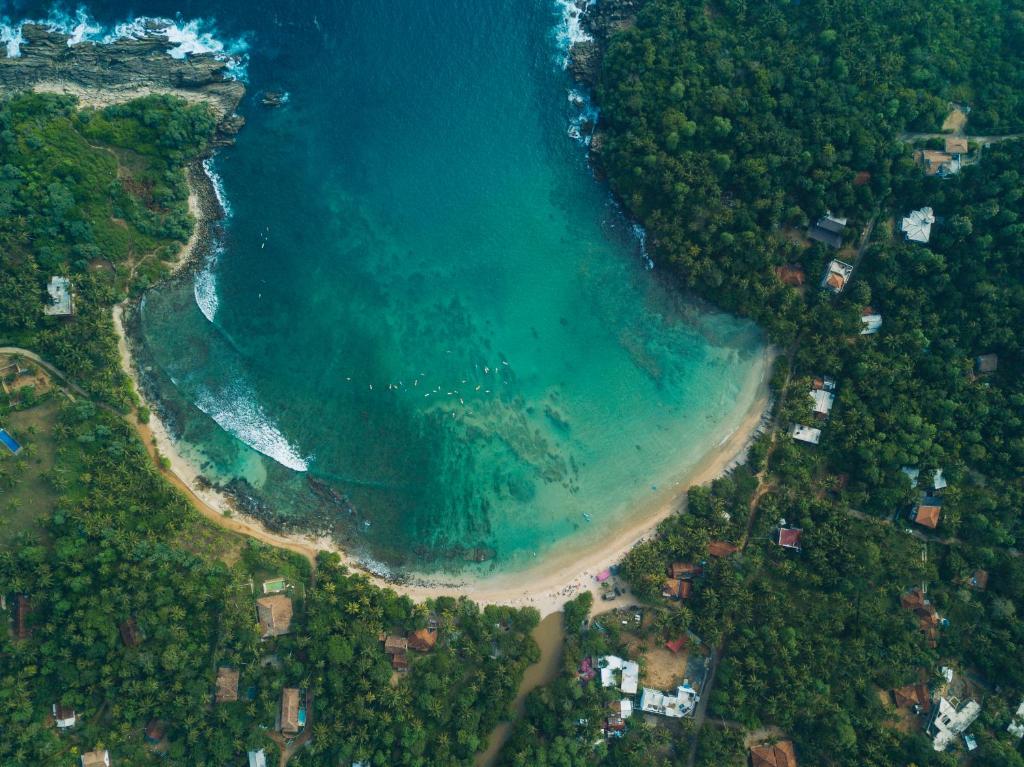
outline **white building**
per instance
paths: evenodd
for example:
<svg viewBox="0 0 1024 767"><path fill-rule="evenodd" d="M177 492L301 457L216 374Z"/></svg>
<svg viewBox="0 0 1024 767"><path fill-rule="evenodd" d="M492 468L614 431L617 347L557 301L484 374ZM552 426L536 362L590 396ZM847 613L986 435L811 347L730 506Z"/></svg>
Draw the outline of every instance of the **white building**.
<svg viewBox="0 0 1024 767"><path fill-rule="evenodd" d="M936 490L940 490L948 487L948 483L943 475L943 469L939 468L933 472L931 489ZM919 482L920 472L919 468L909 467L902 467L901 470L910 480L912 488L916 488Z"/></svg>
<svg viewBox="0 0 1024 767"><path fill-rule="evenodd" d="M1024 701L1022 701L1017 710L1010 724L1007 728L1008 733L1009 732L1019 739L1020 738L1024 738Z"/></svg>
<svg viewBox="0 0 1024 767"><path fill-rule="evenodd" d="M76 714L73 708L54 703L52 706L52 713L56 727L60 730L71 728L75 726L76 722Z"/></svg>
<svg viewBox="0 0 1024 767"><path fill-rule="evenodd" d="M867 311L861 316L861 321L863 326L860 332L861 335L870 335L878 333L883 323L882 315L871 311Z"/></svg>
<svg viewBox="0 0 1024 767"><path fill-rule="evenodd" d="M616 687L616 672L621 672L618 686L621 691L628 695L635 695L638 689L639 667L637 662L623 659L617 656L603 656L599 659L602 687Z"/></svg>
<svg viewBox="0 0 1024 767"><path fill-rule="evenodd" d="M73 314L73 302L71 292L71 284L67 277L52 276L47 286L50 303L44 306L43 311L46 316L69 316Z"/></svg>
<svg viewBox="0 0 1024 767"><path fill-rule="evenodd" d="M692 715L700 698L696 691L684 680L684 684L678 687L675 695L670 696L658 690L644 687L642 692L640 702L640 707L644 712L656 714L672 718L680 718Z"/></svg>
<svg viewBox="0 0 1024 767"><path fill-rule="evenodd" d="M249 767L267 767L267 765L264 751L262 749L257 751L248 751L248 763Z"/></svg>
<svg viewBox="0 0 1024 767"><path fill-rule="evenodd" d="M813 411L816 415L827 417L833 407L835 396L832 392L821 389L817 389L810 392L810 396L813 401Z"/></svg>
<svg viewBox="0 0 1024 767"><path fill-rule="evenodd" d="M916 242L925 243L929 242L931 226L935 221L935 217L931 207L923 207L922 209L913 211L906 217L902 219L900 228L905 234L907 239Z"/></svg>
<svg viewBox="0 0 1024 767"><path fill-rule="evenodd" d="M811 444L819 444L822 431L817 428L810 427L795 423L790 433L795 440L805 442Z"/></svg>
<svg viewBox="0 0 1024 767"><path fill-rule="evenodd" d="M960 705L955 697L950 701L943 697L939 701L935 716L930 726L930 732L934 733L933 747L937 751L943 751L977 719L981 711L981 705L972 700Z"/></svg>

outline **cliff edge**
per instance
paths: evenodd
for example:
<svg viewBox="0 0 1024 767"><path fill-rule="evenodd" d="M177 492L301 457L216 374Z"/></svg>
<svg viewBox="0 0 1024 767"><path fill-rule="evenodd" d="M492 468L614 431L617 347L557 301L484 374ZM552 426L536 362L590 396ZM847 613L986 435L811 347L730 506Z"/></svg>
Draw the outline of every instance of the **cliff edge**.
<svg viewBox="0 0 1024 767"><path fill-rule="evenodd" d="M151 35L138 39L121 39L106 43L84 41L70 46L68 34L50 30L42 25L26 24L22 29L23 40L18 57L0 57L0 95L25 90L60 93L78 96L84 106L101 107L154 93L176 95L189 101L208 103L218 120L218 143L228 143L245 122L235 111L245 93L245 84L231 77L232 58L204 53L175 58L169 55L170 43L157 27L153 27Z"/></svg>

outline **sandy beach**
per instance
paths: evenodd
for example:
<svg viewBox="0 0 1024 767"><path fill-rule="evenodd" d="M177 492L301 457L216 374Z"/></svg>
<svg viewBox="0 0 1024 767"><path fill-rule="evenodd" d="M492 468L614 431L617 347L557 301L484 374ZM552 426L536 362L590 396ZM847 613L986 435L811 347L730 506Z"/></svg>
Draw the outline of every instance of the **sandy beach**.
<svg viewBox="0 0 1024 767"><path fill-rule="evenodd" d="M569 545L545 554L536 565L524 570L488 575L412 575L398 583L373 573L329 538L272 532L256 520L240 512L230 497L202 484L198 469L182 456L166 426L159 419L158 408L150 407L151 414L147 424L135 423L138 432L159 465L159 456L165 458L169 468L160 467L167 479L184 492L205 517L225 528L301 554L314 562L318 551L336 552L347 566L363 573L380 586L391 588L418 601L443 595L464 595L478 602L536 608L543 617L560 611L564 602L587 590L600 599L600 586L595 575L620 560L634 545L650 536L665 517L685 509L687 489L693 486L709 483L745 459L747 449L765 419L771 399L767 383L775 351L768 348L763 364L745 385L752 402L730 434L711 450L673 485L645 502L639 502L631 517L635 521L615 531L599 544L585 549ZM144 402L123 321L123 306L116 306L113 313L123 371L132 379L140 398ZM210 223L208 206L197 205L193 210L198 222L196 232ZM196 243L195 235L179 256L179 266L191 260ZM206 179L190 177L190 184L203 183ZM200 190L192 189L197 201L204 197ZM441 583L435 581L444 576L452 580Z"/></svg>

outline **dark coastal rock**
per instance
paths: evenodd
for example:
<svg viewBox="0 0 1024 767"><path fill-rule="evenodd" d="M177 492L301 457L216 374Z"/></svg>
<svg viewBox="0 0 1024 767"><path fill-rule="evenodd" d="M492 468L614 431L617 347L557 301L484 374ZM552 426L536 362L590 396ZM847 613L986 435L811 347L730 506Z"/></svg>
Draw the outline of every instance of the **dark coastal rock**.
<svg viewBox="0 0 1024 767"><path fill-rule="evenodd" d="M581 41L574 43L570 51L569 68L574 79L589 86L594 86L599 70L601 53L597 41Z"/></svg>
<svg viewBox="0 0 1024 767"><path fill-rule="evenodd" d="M583 28L592 39L574 43L570 50L568 69L575 80L588 89L593 88L599 79L604 56L612 36L617 32L632 25L645 0L602 0L588 4L583 0L576 0L582 12L580 19ZM597 180L604 180L606 175L601 163L605 137L597 122L587 119L579 125L579 136L589 137L588 147L591 167Z"/></svg>
<svg viewBox="0 0 1024 767"><path fill-rule="evenodd" d="M245 121L234 113L245 92L244 84L230 77L230 61L207 54L191 55L181 59L172 58L167 52L170 46L166 38L156 35L143 39L124 39L105 44L84 42L68 47L68 36L40 25L26 24L22 31L21 56L16 58L0 57L0 93L31 90L85 94L95 103L116 103L149 92L174 94L191 101L202 100L211 106L219 122L221 143L227 143Z"/></svg>
<svg viewBox="0 0 1024 767"><path fill-rule="evenodd" d="M274 91L272 90L263 92L261 99L261 104L267 107L276 108L281 106L287 102L287 94L282 91Z"/></svg>
<svg viewBox="0 0 1024 767"><path fill-rule="evenodd" d="M636 15L643 4L643 0L600 0L598 2L582 6L582 26L594 39L575 43L570 50L569 67L574 78L585 85L593 86L596 82L600 69L602 57L612 34L634 23Z"/></svg>

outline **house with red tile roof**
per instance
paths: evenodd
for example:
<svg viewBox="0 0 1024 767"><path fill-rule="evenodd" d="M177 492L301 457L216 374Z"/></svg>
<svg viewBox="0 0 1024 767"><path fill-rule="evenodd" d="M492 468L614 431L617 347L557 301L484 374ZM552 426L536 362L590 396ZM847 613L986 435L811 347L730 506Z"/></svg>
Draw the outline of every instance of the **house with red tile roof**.
<svg viewBox="0 0 1024 767"><path fill-rule="evenodd" d="M738 547L725 541L713 541L708 544L708 554L713 557L721 558L726 557L738 552Z"/></svg>
<svg viewBox="0 0 1024 767"><path fill-rule="evenodd" d="M750 755L751 767L797 767L794 747L792 741L785 740L772 744L764 744L750 748Z"/></svg>
<svg viewBox="0 0 1024 767"><path fill-rule="evenodd" d="M801 543L802 529L784 527L780 527L778 531L777 544L782 547L798 551L801 550Z"/></svg>

